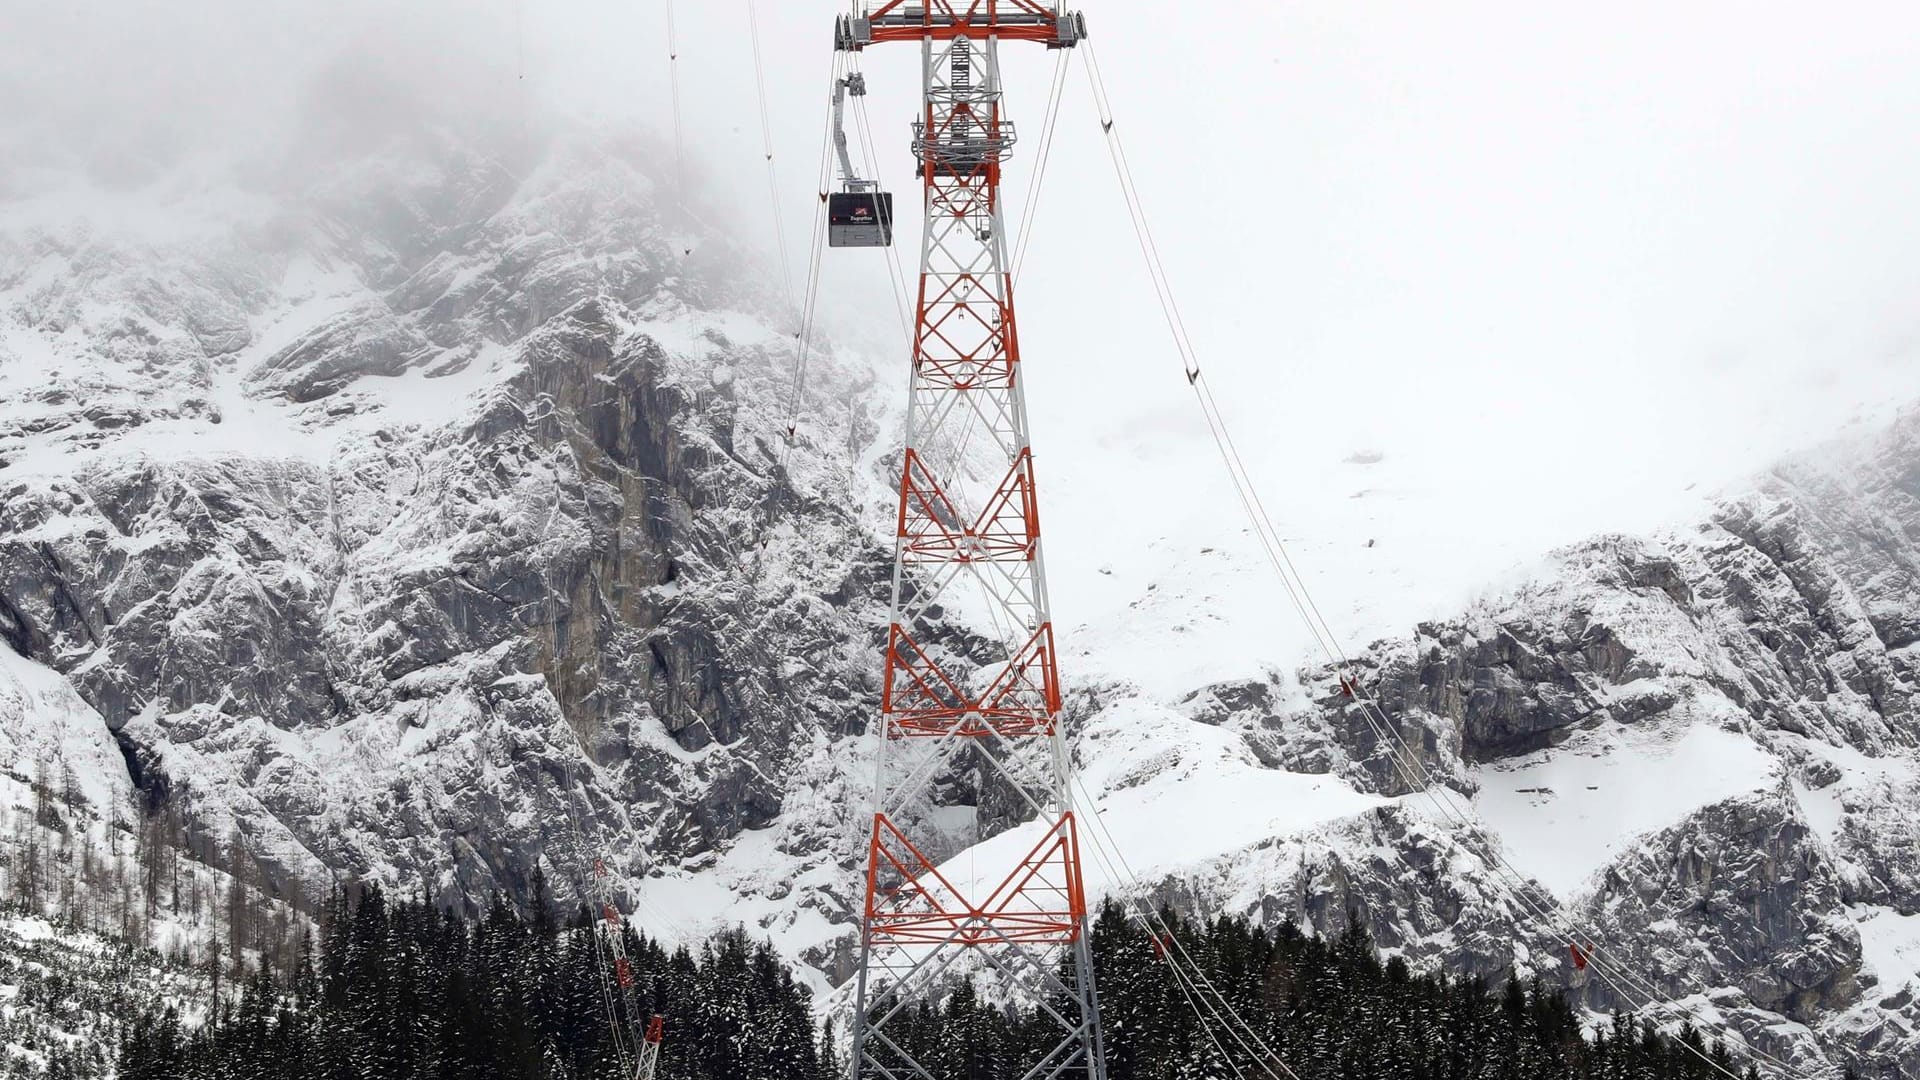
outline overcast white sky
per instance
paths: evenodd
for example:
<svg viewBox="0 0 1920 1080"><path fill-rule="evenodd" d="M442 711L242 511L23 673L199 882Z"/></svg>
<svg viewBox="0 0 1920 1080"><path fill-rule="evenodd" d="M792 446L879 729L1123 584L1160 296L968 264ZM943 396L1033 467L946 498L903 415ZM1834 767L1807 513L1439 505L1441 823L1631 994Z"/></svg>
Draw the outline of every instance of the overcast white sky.
<svg viewBox="0 0 1920 1080"><path fill-rule="evenodd" d="M1447 609L1514 562L1599 529L1640 530L1691 512L1694 498L1920 395L1920 4L1619 1L1586 5L1498 2L1182 3L1088 0L1083 7L1186 320L1273 509L1340 629L1359 639ZM307 73L342 48L401 80L446 88L503 116L559 111L667 125L666 13L662 0L500 0L259 4L122 2L12 6L0 44L0 123L46 144L161 146L174 139L245 145L276 137ZM1022 325L1059 620L1103 627L1187 623L1216 596L1230 633L1190 639L1274 657L1300 648L1297 632L1251 613L1264 582L1237 569L1241 525L1153 303L1076 61L1021 291ZM678 0L685 139L709 206L771 252L772 230L744 0ZM830 58L830 0L759 0L782 203L796 265L806 249ZM895 315L872 252L829 252L825 285L837 334L873 344L904 386ZM913 205L906 137L919 71L910 47L869 53L870 105L888 182ZM1008 46L1009 109L1027 138L1011 166L1011 188L1023 194L1040 132L1051 54ZM1099 630L1081 636L1124 667L1130 654ZM1152 582L1186 601L1130 609ZM1361 449L1384 455L1376 466L1343 463Z"/></svg>

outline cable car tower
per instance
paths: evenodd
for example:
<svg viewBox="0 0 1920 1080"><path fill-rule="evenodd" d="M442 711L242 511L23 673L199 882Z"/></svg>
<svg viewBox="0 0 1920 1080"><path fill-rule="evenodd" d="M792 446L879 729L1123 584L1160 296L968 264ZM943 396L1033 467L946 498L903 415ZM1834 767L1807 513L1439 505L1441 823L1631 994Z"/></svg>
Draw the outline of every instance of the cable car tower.
<svg viewBox="0 0 1920 1080"><path fill-rule="evenodd" d="M924 101L911 144L922 186L924 222L904 451L900 461L892 615L888 632L851 1063L853 1080L933 1080L934 1073L899 1036L916 1003L936 998L959 977L990 975L989 996L1058 1022L1051 1038L1036 1042L1021 1074L1030 1080L1105 1080L1105 1062L1088 935L1078 830L1069 796L1070 760L1060 721L1061 691L1046 588L1007 239L1000 195L1002 168L1013 150L1016 130L1003 111L999 49L1008 42L1069 49L1085 36L1084 18L1037 0L860 0L836 22L835 49L854 53L882 43L915 42L920 46ZM1027 821L986 847L1003 865L987 867L984 853L966 875L939 866L962 848L931 795L958 783L975 792L975 816ZM883 246L891 242L891 199L843 165L848 222L833 246ZM958 610L993 631L990 642L962 641L934 629L942 612ZM873 223L850 219L865 203Z"/></svg>
<svg viewBox="0 0 1920 1080"><path fill-rule="evenodd" d="M596 962L602 964L602 993L613 1035L616 1057L624 1068L626 1055L626 1039L639 1031L632 1080L655 1080L664 1036L665 1017L654 1013L642 1029L637 1022L635 990L637 980L625 948L623 919L614 903L612 881L605 861L595 857L593 864L595 900L599 903L604 926L595 930ZM610 972L605 962L611 958Z"/></svg>

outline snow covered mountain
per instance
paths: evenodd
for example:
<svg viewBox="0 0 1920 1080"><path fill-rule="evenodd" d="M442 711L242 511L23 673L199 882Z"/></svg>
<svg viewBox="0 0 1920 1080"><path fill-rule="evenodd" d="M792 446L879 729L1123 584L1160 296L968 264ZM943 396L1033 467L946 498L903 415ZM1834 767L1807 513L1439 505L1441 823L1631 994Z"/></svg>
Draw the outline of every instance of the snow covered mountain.
<svg viewBox="0 0 1920 1080"><path fill-rule="evenodd" d="M425 127L358 154L212 182L187 170L110 185L55 174L11 180L0 221L0 764L16 803L40 775L74 774L90 806L176 814L197 851L242 835L265 890L291 897L370 877L464 904L527 891L536 867L569 892L604 858L637 916L670 939L741 921L835 986L846 974L887 577L888 460L897 435L885 367L841 350L813 357L796 445L786 447L794 326L749 256L666 197L670 169L646 142L577 129L540 145L488 144ZM1556 554L1522 585L1369 649L1357 662L1418 762L1380 739L1332 671L1286 656L1244 678L1170 692L1148 675L1079 686L1071 710L1087 796L1129 865L1094 865L1101 888L1143 888L1174 904L1338 928L1357 912L1386 948L1457 971L1531 971L1609 1009L1621 995L1573 966L1540 913L1553 906L1651 984L1796 1063L1920 1066L1920 863L1902 817L1920 791L1914 693L1920 629L1920 412L1888 432L1785 464L1695 528L1647 538L1603 537ZM983 790L946 784L954 877L1022 835ZM937 637L957 657L971 645L957 614ZM1412 789L1425 774L1458 793L1437 802ZM1539 885L1509 881L1494 851Z"/></svg>
<svg viewBox="0 0 1920 1080"><path fill-rule="evenodd" d="M60 673L85 701L90 798L124 797L129 784L180 807L203 844L240 829L276 889L312 891L345 874L428 882L447 900L523 891L537 862L576 882L597 855L628 876L706 856L779 815L787 788L808 771L831 772L830 743L862 724L883 554L838 508L875 430L862 405L863 376L824 357L813 364L801 445L784 449L792 345L726 239L659 216L646 147L579 132L514 165L430 130L399 147L267 194L155 186L67 206L68 179L10 207L4 244L0 451L6 479L1 625L14 652ZM74 710L26 699L8 718L16 773L62 752ZM236 205L256 212L240 222L209 209ZM101 739L125 756L102 766Z"/></svg>
<svg viewBox="0 0 1920 1080"><path fill-rule="evenodd" d="M1829 1053L1867 1068L1914 1068L1915 901L1913 846L1903 822L1915 799L1915 568L1920 565L1920 413L1910 412L1884 435L1832 446L1784 464L1694 528L1648 538L1605 536L1559 553L1529 581L1454 618L1373 647L1361 662L1388 718L1461 797L1402 796L1395 812L1343 820L1308 838L1277 840L1185 872L1230 907L1334 922L1344 906L1364 911L1380 938L1414 955L1475 971L1514 965L1566 984L1595 1008L1685 997L1700 1017L1730 1024L1768 1052L1811 1067ZM1189 716L1239 730L1264 759L1286 769L1330 771L1366 791L1403 792L1406 776L1331 674L1315 671L1303 683L1259 680L1211 687L1188 702ZM1605 948L1646 983L1626 995L1574 966L1566 947L1544 934L1536 906ZM1475 827L1453 833L1470 847L1489 842L1540 888L1527 899L1472 853L1436 867L1430 830L1452 824L1469 797Z"/></svg>

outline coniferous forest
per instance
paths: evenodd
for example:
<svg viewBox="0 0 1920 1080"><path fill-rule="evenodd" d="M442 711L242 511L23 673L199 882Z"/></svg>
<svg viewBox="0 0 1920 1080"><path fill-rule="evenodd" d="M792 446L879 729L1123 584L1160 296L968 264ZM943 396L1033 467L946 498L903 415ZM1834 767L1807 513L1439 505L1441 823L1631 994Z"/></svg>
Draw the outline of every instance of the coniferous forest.
<svg viewBox="0 0 1920 1080"><path fill-rule="evenodd" d="M265 970L209 1023L189 1028L172 1009L154 1009L134 1021L119 1056L122 1080L539 1078L620 1078L623 1059L607 1024L606 964L596 952L597 926L584 909L563 918L545 903L524 914L500 902L475 921L366 888L353 903L336 896L324 914L322 936L286 971ZM1302 1080L1576 1080L1708 1080L1749 1070L1689 1031L1671 1039L1624 1015L1590 1038L1563 997L1539 985L1415 975L1398 958L1382 963L1362 931L1325 941L1286 926L1271 935L1236 917L1203 924L1172 922L1181 942L1224 996ZM669 950L626 927L638 1009L667 1015L670 1026L659 1074L668 1080L820 1080L843 1073L831 1027L813 1028L811 997L769 949L736 932L718 936L696 950ZM1165 947L1109 904L1093 928L1112 1080L1194 1080L1267 1075L1230 1036L1215 1030L1228 1055L1208 1037L1163 958ZM1045 1021L998 1008L963 983L941 1003L924 1005L893 1033L945 1080L1015 1080L1022 1048L1046 1035Z"/></svg>

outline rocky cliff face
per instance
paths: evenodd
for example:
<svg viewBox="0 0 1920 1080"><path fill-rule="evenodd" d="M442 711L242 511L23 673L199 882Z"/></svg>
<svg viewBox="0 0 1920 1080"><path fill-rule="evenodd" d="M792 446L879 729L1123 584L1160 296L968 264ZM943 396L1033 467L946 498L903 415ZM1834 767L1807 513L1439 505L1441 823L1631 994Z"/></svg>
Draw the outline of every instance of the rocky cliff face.
<svg viewBox="0 0 1920 1080"><path fill-rule="evenodd" d="M798 443L784 439L793 362L790 332L721 238L658 217L643 148L581 137L559 140L517 171L457 144L429 140L402 169L347 168L287 194L274 212L162 253L97 238L89 227L44 220L9 237L4 266L6 427L0 445L0 631L13 651L64 675L113 734L147 797L181 805L202 845L240 830L277 888L323 889L344 875L422 881L449 903L524 892L537 865L567 889L601 856L625 879L714 857L731 839L779 820L796 776L831 784L840 767L831 749L862 729L889 566L855 513L869 482L855 466L873 438L857 368L817 357Z"/></svg>
<svg viewBox="0 0 1920 1080"><path fill-rule="evenodd" d="M836 983L846 972L866 747L889 577L882 456L894 440L871 374L854 357L815 356L797 444L786 445L793 328L728 239L663 210L645 146L584 134L498 152L419 132L409 144L240 192L146 191L141 230L18 213L0 227L0 629L33 693L0 694L0 765L23 784L42 762L83 763L91 799L171 806L203 845L239 831L271 888L316 890L356 875L427 888L447 903L525 892L537 867L571 890L601 857L657 933L744 920ZM1846 1059L1919 1071L1920 862L1906 820L1919 789L1914 667L1920 655L1920 414L1885 434L1787 464L1694 528L1651 538L1603 537L1557 554L1527 585L1365 651L1356 668L1397 739L1383 737L1330 670L1248 678L1161 702L1125 684L1081 688L1072 723L1091 798L1160 900L1336 929L1358 914L1385 948L1458 971L1539 973L1599 1010L1677 997L1771 1053L1811 1066ZM1636 976L1625 988L1573 969L1554 926L1571 926ZM985 841L1015 822L959 776L939 789ZM1219 837L1164 836L1166 819L1209 812ZM956 655L969 647L959 625L941 633Z"/></svg>
<svg viewBox="0 0 1920 1080"><path fill-rule="evenodd" d="M1421 959L1489 973L1515 966L1565 983L1597 1010L1681 999L1770 1053L1809 1066L1850 1059L1870 1068L1920 1068L1911 1032L1914 846L1905 823L1913 808L1917 693L1913 612L1920 609L1920 414L1909 414L1891 430L1787 462L1694 528L1651 538L1603 537L1560 553L1528 583L1467 613L1372 647L1355 664L1400 741L1382 739L1332 671L1209 687L1187 701L1190 716L1239 731L1272 766L1341 776L1359 788L1400 796L1407 811L1448 822L1471 807L1475 835L1548 888L1506 880L1482 864L1439 876L1427 870L1446 844L1406 842L1404 825L1384 814L1327 830L1320 839L1276 840L1262 867L1221 859L1206 870L1224 903L1334 929L1352 908L1370 921L1379 940ZM1620 986L1574 968L1552 925L1603 948L1631 977ZM1479 906L1458 901L1463 882L1487 886ZM1406 794L1429 780L1447 791L1438 799Z"/></svg>

